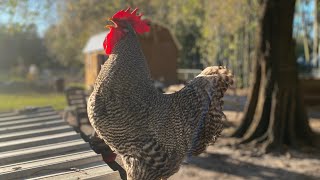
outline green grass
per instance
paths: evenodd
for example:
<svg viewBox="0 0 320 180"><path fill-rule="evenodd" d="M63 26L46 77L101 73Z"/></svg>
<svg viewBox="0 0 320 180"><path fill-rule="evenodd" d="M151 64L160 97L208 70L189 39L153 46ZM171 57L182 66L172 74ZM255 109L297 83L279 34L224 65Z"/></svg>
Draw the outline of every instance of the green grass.
<svg viewBox="0 0 320 180"><path fill-rule="evenodd" d="M66 99L64 94L62 92L61 94L55 93L47 93L49 94L43 93L15 93L11 94L7 93L1 93L0 96L0 112L13 110L15 109L19 109L23 108L27 106L52 106L57 110L61 110L65 108L66 104Z"/></svg>

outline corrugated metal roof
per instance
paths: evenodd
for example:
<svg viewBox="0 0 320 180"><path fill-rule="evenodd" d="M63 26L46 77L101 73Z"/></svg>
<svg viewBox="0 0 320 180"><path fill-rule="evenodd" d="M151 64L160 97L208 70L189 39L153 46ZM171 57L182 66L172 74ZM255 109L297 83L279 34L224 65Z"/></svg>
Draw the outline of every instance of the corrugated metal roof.
<svg viewBox="0 0 320 180"><path fill-rule="evenodd" d="M24 111L4 113L0 113L0 179L113 179L120 179L118 171L114 171L103 162L101 156L92 151L88 143L82 140L80 136L61 118L55 110L50 107L43 107Z"/></svg>
<svg viewBox="0 0 320 180"><path fill-rule="evenodd" d="M104 31L106 32L102 32L98 34L91 36L89 40L87 42L83 50L83 53L90 53L90 52L103 50L103 43L106 36L109 31Z"/></svg>

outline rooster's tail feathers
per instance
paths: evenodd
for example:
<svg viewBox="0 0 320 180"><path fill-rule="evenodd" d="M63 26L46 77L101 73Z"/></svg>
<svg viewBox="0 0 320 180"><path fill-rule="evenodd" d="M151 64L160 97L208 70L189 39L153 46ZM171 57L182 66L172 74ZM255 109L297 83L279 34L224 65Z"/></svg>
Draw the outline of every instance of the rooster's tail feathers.
<svg viewBox="0 0 320 180"><path fill-rule="evenodd" d="M201 72L197 77L206 77L204 78L211 82L210 83L210 85L206 87L209 94L211 94L217 98L222 98L227 89L233 84L233 77L232 72L225 67L219 66L210 66L212 67L208 67ZM213 88L215 92L220 92L218 93L214 93L212 92Z"/></svg>
<svg viewBox="0 0 320 180"><path fill-rule="evenodd" d="M225 67L221 66L210 66L212 67L208 67L201 72L198 76L213 76L214 78L214 83L219 83L217 84L221 86L226 89L224 90L226 91L228 87L230 87L233 83L233 77L232 72Z"/></svg>

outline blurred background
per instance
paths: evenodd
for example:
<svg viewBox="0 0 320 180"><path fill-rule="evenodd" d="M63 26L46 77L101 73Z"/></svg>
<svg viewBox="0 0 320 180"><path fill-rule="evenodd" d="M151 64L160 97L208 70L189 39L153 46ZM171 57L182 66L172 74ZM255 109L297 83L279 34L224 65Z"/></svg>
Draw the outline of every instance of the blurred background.
<svg viewBox="0 0 320 180"><path fill-rule="evenodd" d="M138 7L151 24L151 32L139 36L141 46L147 59L154 85L160 91L169 93L174 92L183 87L184 83L198 75L205 67L213 65L223 65L232 70L235 78L234 86L228 91L225 100L224 112L228 118L228 126L233 130L240 125L247 98L250 94L250 89L255 79L256 52L259 46L259 18L264 13L259 0L134 0L0 0L0 113L32 106L51 106L50 111L64 115L64 119L79 132L89 136L93 129L86 119L87 126L81 126L82 118L87 119L85 99L92 89L96 77L107 58L102 47L102 43L107 33L105 26L108 18L121 9ZM284 156L263 155L257 152L256 148L237 150L232 148L228 135L224 135L215 147L210 146L207 153L191 160L189 165L183 167L172 179L277 179L320 179L320 152L305 154L295 151L286 152ZM304 102L308 110L309 124L313 131L320 133L320 62L319 19L320 5L318 0L296 0L293 25L293 36L295 43L295 61L297 66ZM81 113L74 110L66 90L69 86L81 91ZM9 126L6 121L5 116L2 127ZM286 137L291 133L285 129ZM305 131L295 129L300 133ZM76 117L68 119L72 115ZM0 128L4 132L8 130ZM285 150L288 144L284 144ZM224 132L229 133L227 128Z"/></svg>
<svg viewBox="0 0 320 180"><path fill-rule="evenodd" d="M164 70L151 70L154 75L154 79L160 82L165 82L161 86L183 82L193 77L204 67L211 65L224 65L233 70L236 78L235 88L242 89L249 87L252 77L253 66L256 41L259 12L258 2L254 0L235 1L231 0L218 0L214 1L204 0L177 1L173 0L164 1L158 0L149 1L143 0L130 1L126 0L112 1L94 0L90 1L82 0L71 0L67 1L57 0L0 0L0 88L2 99L7 102L11 102L9 95L16 92L16 96L34 92L49 93L56 101L60 100L58 94L51 92L59 82L64 85L79 85L89 89L94 77L87 77L85 67L90 69L91 63L98 60L88 60L88 54L97 49L85 49L90 39L99 33L103 34L99 40L90 42L97 45L105 35L105 28L106 20L117 10L128 6L139 7L147 18L165 28L170 32L170 38L174 40L177 51L166 65L168 69L173 69L174 73L168 81L164 74L169 73ZM319 77L319 53L318 32L313 31L318 23L317 16L319 8L315 0L297 0L294 24L294 37L296 41L296 57L299 68L300 75L304 77ZM0 111L20 106L18 104L5 107L0 106ZM61 102L57 102L56 107L61 108L63 99L61 97ZM105 54L98 47L96 54ZM164 48L160 51L171 51ZM93 74L97 70L91 70Z"/></svg>

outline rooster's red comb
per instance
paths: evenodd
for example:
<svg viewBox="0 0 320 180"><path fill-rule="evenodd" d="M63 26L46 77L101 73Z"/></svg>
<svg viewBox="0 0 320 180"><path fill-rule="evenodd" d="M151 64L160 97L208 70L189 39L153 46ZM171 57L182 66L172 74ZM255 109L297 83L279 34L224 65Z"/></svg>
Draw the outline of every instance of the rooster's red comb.
<svg viewBox="0 0 320 180"><path fill-rule="evenodd" d="M134 9L131 13L131 9L129 8L125 10L121 10L114 14L112 18L109 19L114 23L115 23L115 26L109 25L105 26L111 29L110 30L105 39L103 43L103 48L104 46L105 51L108 55L112 53L112 50L116 43L125 36L128 31L124 31L123 27L124 28L125 28L122 22L126 22L131 25L131 26L137 34L140 34L151 31L147 20L141 20L141 18L142 14L138 15L137 14L138 8ZM118 24L116 23L118 23L122 24L122 26L118 26Z"/></svg>
<svg viewBox="0 0 320 180"><path fill-rule="evenodd" d="M131 24L133 28L136 32L137 34L141 34L145 32L149 32L150 30L150 26L149 28L148 21L146 20L142 20L141 18L143 14L141 12L138 16L137 14L138 8L135 9L131 12L130 13L131 9L129 6L129 8L125 10L121 10L116 13L112 16L112 19L119 20L123 20L127 21Z"/></svg>

